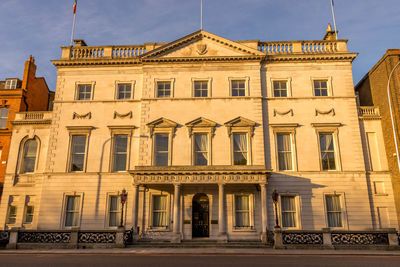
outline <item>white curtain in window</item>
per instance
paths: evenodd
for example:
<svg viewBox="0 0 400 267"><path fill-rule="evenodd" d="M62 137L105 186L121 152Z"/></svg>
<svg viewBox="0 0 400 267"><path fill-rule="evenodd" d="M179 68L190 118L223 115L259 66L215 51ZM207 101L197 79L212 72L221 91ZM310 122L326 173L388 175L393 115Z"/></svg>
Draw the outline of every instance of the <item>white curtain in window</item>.
<svg viewBox="0 0 400 267"><path fill-rule="evenodd" d="M239 227L249 227L250 225L250 214L249 200L249 196L242 196L238 195L240 196L235 196L235 200L236 220L236 226Z"/></svg>
<svg viewBox="0 0 400 267"><path fill-rule="evenodd" d="M296 227L296 208L295 197L291 196L283 196L281 197L282 213L282 226L285 227Z"/></svg>
<svg viewBox="0 0 400 267"><path fill-rule="evenodd" d="M330 196L326 196L327 213L328 219L328 226L331 227L342 227L342 216L341 211L340 196L336 195L332 195Z"/></svg>
<svg viewBox="0 0 400 267"><path fill-rule="evenodd" d="M292 159L291 142L291 138L290 134L278 134L278 141L279 161L279 169L282 170L292 170Z"/></svg>
<svg viewBox="0 0 400 267"><path fill-rule="evenodd" d="M153 199L153 227L160 227L165 226L167 225L166 220L167 200L166 196L154 196Z"/></svg>
<svg viewBox="0 0 400 267"><path fill-rule="evenodd" d="M247 140L247 134L243 133L236 133L238 134L234 134L233 138L234 146L234 161L235 165L246 165L248 161Z"/></svg>
<svg viewBox="0 0 400 267"><path fill-rule="evenodd" d="M78 226L79 212L80 197L78 196L68 196L67 199L66 215L65 226Z"/></svg>
<svg viewBox="0 0 400 267"><path fill-rule="evenodd" d="M206 134L195 134L195 164L198 165L207 165L208 163L208 135Z"/></svg>

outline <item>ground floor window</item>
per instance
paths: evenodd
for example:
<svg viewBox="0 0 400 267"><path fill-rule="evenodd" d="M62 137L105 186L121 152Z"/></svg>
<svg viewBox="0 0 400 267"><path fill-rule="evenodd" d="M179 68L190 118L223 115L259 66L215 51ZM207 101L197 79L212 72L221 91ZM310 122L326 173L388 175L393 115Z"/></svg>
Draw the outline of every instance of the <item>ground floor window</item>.
<svg viewBox="0 0 400 267"><path fill-rule="evenodd" d="M110 196L109 201L109 225L110 227L114 227L118 226L121 218L121 204L120 197L118 196Z"/></svg>
<svg viewBox="0 0 400 267"><path fill-rule="evenodd" d="M7 223L8 224L15 224L16 222L17 211L17 207L13 205L10 205L8 210Z"/></svg>
<svg viewBox="0 0 400 267"><path fill-rule="evenodd" d="M343 227L342 216L341 202L340 195L327 195L325 196L326 204L328 227Z"/></svg>
<svg viewBox="0 0 400 267"><path fill-rule="evenodd" d="M287 228L297 228L297 217L296 200L296 196L281 196L281 209L282 223L282 227Z"/></svg>
<svg viewBox="0 0 400 267"><path fill-rule="evenodd" d="M25 224L29 224L33 222L34 210L34 206L30 205L27 205L26 208L24 222Z"/></svg>
<svg viewBox="0 0 400 267"><path fill-rule="evenodd" d="M68 227L74 227L79 225L79 210L80 200L80 196L67 196L66 199L66 203L65 226Z"/></svg>
<svg viewBox="0 0 400 267"><path fill-rule="evenodd" d="M235 227L238 228L250 228L251 226L251 196L249 195L236 195L234 196L235 208Z"/></svg>
<svg viewBox="0 0 400 267"><path fill-rule="evenodd" d="M167 227L167 196L165 195L153 195L152 200L152 227Z"/></svg>

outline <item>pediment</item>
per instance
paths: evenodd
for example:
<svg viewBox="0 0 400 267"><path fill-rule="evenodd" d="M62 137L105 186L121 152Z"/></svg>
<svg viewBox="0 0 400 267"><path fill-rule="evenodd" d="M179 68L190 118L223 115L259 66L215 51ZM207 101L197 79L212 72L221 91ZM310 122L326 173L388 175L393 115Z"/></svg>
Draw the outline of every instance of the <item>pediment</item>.
<svg viewBox="0 0 400 267"><path fill-rule="evenodd" d="M183 58L199 58L204 57L208 58L217 57L250 57L265 56L265 54L255 49L240 43L229 40L202 30L200 30L156 49L149 52L143 55L142 59L160 59Z"/></svg>
<svg viewBox="0 0 400 267"><path fill-rule="evenodd" d="M149 123L146 125L150 128L175 128L179 125L178 124L168 119L162 117Z"/></svg>
<svg viewBox="0 0 400 267"><path fill-rule="evenodd" d="M211 133L212 134L214 134L217 123L213 121L206 119L202 117L200 117L196 119L189 122L185 124L188 129L189 138L192 135L193 131L193 129L201 129L202 131L205 130Z"/></svg>
<svg viewBox="0 0 400 267"><path fill-rule="evenodd" d="M227 122L224 124L225 126L234 127L246 127L253 126L253 128L256 124L257 123L253 121L240 116L236 118Z"/></svg>

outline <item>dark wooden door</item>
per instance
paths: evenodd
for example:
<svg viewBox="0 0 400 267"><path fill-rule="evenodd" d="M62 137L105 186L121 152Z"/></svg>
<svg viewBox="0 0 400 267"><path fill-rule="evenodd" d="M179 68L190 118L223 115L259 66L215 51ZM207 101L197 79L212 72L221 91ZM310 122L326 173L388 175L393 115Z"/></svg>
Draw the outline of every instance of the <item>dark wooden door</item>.
<svg viewBox="0 0 400 267"><path fill-rule="evenodd" d="M192 209L192 237L209 237L209 201L208 197L204 194L198 194L193 198Z"/></svg>

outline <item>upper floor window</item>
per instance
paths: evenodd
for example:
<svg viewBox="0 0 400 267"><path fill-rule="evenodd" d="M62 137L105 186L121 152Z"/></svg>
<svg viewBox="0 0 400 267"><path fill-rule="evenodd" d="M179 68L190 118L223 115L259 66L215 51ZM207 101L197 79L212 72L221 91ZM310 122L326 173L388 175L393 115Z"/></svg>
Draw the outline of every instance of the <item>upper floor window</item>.
<svg viewBox="0 0 400 267"><path fill-rule="evenodd" d="M166 97L171 97L171 82L169 81L158 81L157 84L157 97L161 98Z"/></svg>
<svg viewBox="0 0 400 267"><path fill-rule="evenodd" d="M159 133L154 135L154 164L157 166L168 166L169 164L169 134L163 134Z"/></svg>
<svg viewBox="0 0 400 267"><path fill-rule="evenodd" d="M328 96L328 81L326 80L315 80L313 81L314 91L314 96Z"/></svg>
<svg viewBox="0 0 400 267"><path fill-rule="evenodd" d="M70 167L70 171L74 171L72 172L79 171L84 171L85 160L86 154L86 144L87 136L85 135L72 135L71 144L71 152Z"/></svg>
<svg viewBox="0 0 400 267"><path fill-rule="evenodd" d="M247 137L247 133L233 133L233 161L234 165L247 165L248 163L248 150Z"/></svg>
<svg viewBox="0 0 400 267"><path fill-rule="evenodd" d="M6 80L5 89L16 89L17 85L17 79L8 79Z"/></svg>
<svg viewBox="0 0 400 267"><path fill-rule="evenodd" d="M23 151L22 166L21 173L29 173L34 172L35 168L35 166L37 151L38 142L35 139L31 139L26 142L25 142Z"/></svg>
<svg viewBox="0 0 400 267"><path fill-rule="evenodd" d="M231 96L245 96L246 94L246 81L244 80L232 80L231 83Z"/></svg>
<svg viewBox="0 0 400 267"><path fill-rule="evenodd" d="M6 128L7 121L8 117L8 110L9 112L8 108L0 108L0 130L2 127L2 129Z"/></svg>
<svg viewBox="0 0 400 267"><path fill-rule="evenodd" d="M92 94L92 85L90 84L80 84L78 85L77 94L77 100L91 100Z"/></svg>
<svg viewBox="0 0 400 267"><path fill-rule="evenodd" d="M114 135L113 144L113 165L112 170L115 172L121 171L125 171L127 167L127 155L128 139L128 135Z"/></svg>
<svg viewBox="0 0 400 267"><path fill-rule="evenodd" d="M208 97L208 96L209 87L208 89L209 81L194 81L194 97Z"/></svg>
<svg viewBox="0 0 400 267"><path fill-rule="evenodd" d="M320 145L321 161L322 169L325 170L336 170L336 158L335 151L334 138L333 133L320 133L319 136Z"/></svg>
<svg viewBox="0 0 400 267"><path fill-rule="evenodd" d="M279 166L279 170L282 171L293 170L293 159L291 134L289 133L277 133L276 137L277 137L278 160Z"/></svg>
<svg viewBox="0 0 400 267"><path fill-rule="evenodd" d="M277 81L273 81L273 91L274 97L287 97L288 95L288 81L286 80L281 80Z"/></svg>
<svg viewBox="0 0 400 267"><path fill-rule="evenodd" d="M195 133L193 138L194 142L194 151L193 149L194 157L194 165L208 165L209 157L209 150L208 145L209 147L208 140L208 134L204 133Z"/></svg>
<svg viewBox="0 0 400 267"><path fill-rule="evenodd" d="M117 99L121 100L126 99L131 99L132 95L132 84L130 83L120 83L118 84L117 85Z"/></svg>

